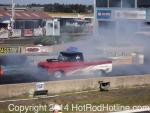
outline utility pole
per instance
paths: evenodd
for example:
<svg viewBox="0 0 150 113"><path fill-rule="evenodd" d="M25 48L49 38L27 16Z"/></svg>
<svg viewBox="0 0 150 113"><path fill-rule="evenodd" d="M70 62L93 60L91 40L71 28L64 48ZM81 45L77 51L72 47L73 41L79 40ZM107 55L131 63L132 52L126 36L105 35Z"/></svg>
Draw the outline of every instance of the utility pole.
<svg viewBox="0 0 150 113"><path fill-rule="evenodd" d="M94 14L93 17L93 24L95 27L96 17L96 0L94 0L93 7Z"/></svg>
<svg viewBox="0 0 150 113"><path fill-rule="evenodd" d="M93 28L94 32L93 33L95 34L97 27L97 13L96 4L96 0L94 0L93 6L94 10L93 21L93 26L94 30Z"/></svg>
<svg viewBox="0 0 150 113"><path fill-rule="evenodd" d="M135 0L135 8L137 8L137 0Z"/></svg>
<svg viewBox="0 0 150 113"><path fill-rule="evenodd" d="M98 29L98 21L97 17L98 13L97 15L98 12L96 12L100 9L97 9L97 4L98 0L92 0L94 1L93 6L94 10L93 21L93 34L94 40L95 40L99 39L98 34L99 36L98 32L99 34Z"/></svg>
<svg viewBox="0 0 150 113"><path fill-rule="evenodd" d="M120 7L123 8L123 1L121 0L120 3Z"/></svg>
<svg viewBox="0 0 150 113"><path fill-rule="evenodd" d="M110 6L110 0L107 0L107 8L111 7Z"/></svg>
<svg viewBox="0 0 150 113"><path fill-rule="evenodd" d="M12 15L11 20L11 24L12 32L14 27L14 22L15 10L15 5L14 0L12 0Z"/></svg>

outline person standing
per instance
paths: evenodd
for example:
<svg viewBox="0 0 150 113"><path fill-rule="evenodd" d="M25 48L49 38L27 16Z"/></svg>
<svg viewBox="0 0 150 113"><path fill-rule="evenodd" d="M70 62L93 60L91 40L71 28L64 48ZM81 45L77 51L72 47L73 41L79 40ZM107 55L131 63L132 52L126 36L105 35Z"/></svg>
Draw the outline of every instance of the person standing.
<svg viewBox="0 0 150 113"><path fill-rule="evenodd" d="M8 37L12 36L12 28L10 24L9 23L7 28L8 30Z"/></svg>
<svg viewBox="0 0 150 113"><path fill-rule="evenodd" d="M62 113L62 109L60 105L56 104L53 106L53 113Z"/></svg>

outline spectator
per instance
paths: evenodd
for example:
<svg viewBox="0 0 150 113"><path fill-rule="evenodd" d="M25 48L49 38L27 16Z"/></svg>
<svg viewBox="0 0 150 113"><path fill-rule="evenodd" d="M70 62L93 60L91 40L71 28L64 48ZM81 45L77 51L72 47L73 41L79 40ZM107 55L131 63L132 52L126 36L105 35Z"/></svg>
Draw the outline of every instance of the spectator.
<svg viewBox="0 0 150 113"><path fill-rule="evenodd" d="M12 28L10 24L8 24L8 35L9 37L12 36Z"/></svg>
<svg viewBox="0 0 150 113"><path fill-rule="evenodd" d="M62 113L62 109L60 105L56 104L53 106L53 113Z"/></svg>

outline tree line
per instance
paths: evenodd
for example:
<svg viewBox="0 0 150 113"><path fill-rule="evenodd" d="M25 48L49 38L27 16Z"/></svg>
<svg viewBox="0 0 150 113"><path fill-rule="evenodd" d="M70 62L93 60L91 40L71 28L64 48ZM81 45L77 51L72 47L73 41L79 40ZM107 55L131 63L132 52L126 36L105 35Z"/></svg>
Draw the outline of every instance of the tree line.
<svg viewBox="0 0 150 113"><path fill-rule="evenodd" d="M74 13L92 13L93 11L93 6L91 5L75 4L62 4L58 3L50 4L36 4L32 3L34 4L23 5L17 4L14 6L19 7L43 7L44 9L44 11L49 12L59 12ZM3 6L10 7L11 7L11 4L0 4L0 6L5 7Z"/></svg>
<svg viewBox="0 0 150 113"><path fill-rule="evenodd" d="M75 4L63 4L56 3L52 4L42 4L44 5L38 4L31 4L26 6L31 7L44 7L44 11L51 12L59 12L74 13L92 13L93 11L93 6L91 5Z"/></svg>

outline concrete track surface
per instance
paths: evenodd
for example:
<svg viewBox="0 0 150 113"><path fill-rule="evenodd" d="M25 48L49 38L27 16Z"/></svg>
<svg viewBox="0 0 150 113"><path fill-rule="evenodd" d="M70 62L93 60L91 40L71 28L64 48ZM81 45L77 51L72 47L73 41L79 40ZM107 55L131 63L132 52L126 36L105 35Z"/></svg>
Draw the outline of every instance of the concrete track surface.
<svg viewBox="0 0 150 113"><path fill-rule="evenodd" d="M120 76L137 75L150 74L150 68L149 70L150 65L150 61L149 46L149 41L150 39L147 37L140 39L139 37L139 39L142 45L144 45L144 55L145 57L144 62L146 62L142 65L113 65L113 71L110 73L105 75L101 75L105 77L116 76ZM25 74L24 75L22 74L23 75L18 75L3 77L0 78L0 84L4 84L21 83L33 82L42 81L48 81L47 77L46 77L42 75L42 80L36 79L36 74L29 75ZM70 79L68 80L73 79L77 79L94 78L98 76L90 75L77 75L79 76L64 77L63 80Z"/></svg>

